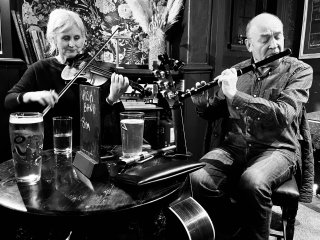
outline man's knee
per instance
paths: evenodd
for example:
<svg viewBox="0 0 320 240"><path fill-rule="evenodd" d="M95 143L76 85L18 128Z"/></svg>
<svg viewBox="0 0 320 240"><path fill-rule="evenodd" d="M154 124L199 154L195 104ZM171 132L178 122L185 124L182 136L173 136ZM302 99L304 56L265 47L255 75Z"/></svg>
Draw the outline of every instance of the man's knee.
<svg viewBox="0 0 320 240"><path fill-rule="evenodd" d="M196 189L203 188L207 188L209 189L214 188L213 180L208 173L204 168L203 168L191 173L190 174L191 183L193 187L194 188L198 188Z"/></svg>
<svg viewBox="0 0 320 240"><path fill-rule="evenodd" d="M192 189L195 197L196 199L198 195L199 196L206 198L219 197L223 195L223 188L221 187L223 180L214 178L213 176L206 171L207 170L203 168L191 173L190 174Z"/></svg>
<svg viewBox="0 0 320 240"><path fill-rule="evenodd" d="M249 197L251 196L255 197L260 196L266 196L270 194L270 188L264 179L258 174L253 174L249 172L244 172L241 177L239 182L239 186L240 194L243 196Z"/></svg>

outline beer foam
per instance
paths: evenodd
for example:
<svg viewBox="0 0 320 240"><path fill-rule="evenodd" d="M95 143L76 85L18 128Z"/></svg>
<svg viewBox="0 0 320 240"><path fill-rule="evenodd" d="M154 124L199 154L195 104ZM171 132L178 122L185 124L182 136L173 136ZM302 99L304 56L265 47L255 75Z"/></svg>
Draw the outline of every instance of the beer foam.
<svg viewBox="0 0 320 240"><path fill-rule="evenodd" d="M125 124L143 124L144 122L144 120L142 119L122 119L121 122Z"/></svg>
<svg viewBox="0 0 320 240"><path fill-rule="evenodd" d="M43 122L43 119L38 117L30 117L22 118L10 117L10 118L9 122L13 124L30 124Z"/></svg>

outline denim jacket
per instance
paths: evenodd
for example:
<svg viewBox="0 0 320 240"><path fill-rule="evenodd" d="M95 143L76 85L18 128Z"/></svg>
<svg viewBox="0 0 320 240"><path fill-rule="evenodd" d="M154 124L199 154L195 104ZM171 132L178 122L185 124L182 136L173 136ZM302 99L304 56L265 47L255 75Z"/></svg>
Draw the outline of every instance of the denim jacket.
<svg viewBox="0 0 320 240"><path fill-rule="evenodd" d="M197 112L199 116L209 121L205 144L205 150L206 152L219 144L222 139L238 146L249 148L257 144L269 148L283 148L298 152L296 156L302 156L297 158L300 173L298 181L300 192L300 200L304 202L310 202L312 197L312 190L314 170L312 149L310 133L308 123L305 117L305 103L308 101L309 93L313 78L313 71L311 67L305 63L293 57L284 57L278 67L273 70L268 70L263 73L257 70L239 76L237 84L237 92L232 102L226 100L220 88L216 89L215 94L209 98L206 108L197 108ZM240 69L251 64L251 60L247 60L234 66L236 69Z"/></svg>

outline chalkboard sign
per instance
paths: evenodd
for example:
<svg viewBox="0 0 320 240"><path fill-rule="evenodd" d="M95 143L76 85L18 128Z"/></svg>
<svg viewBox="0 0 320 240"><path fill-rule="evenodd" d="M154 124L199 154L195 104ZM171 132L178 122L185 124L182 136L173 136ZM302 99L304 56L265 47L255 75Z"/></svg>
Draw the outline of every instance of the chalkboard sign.
<svg viewBox="0 0 320 240"><path fill-rule="evenodd" d="M100 152L102 127L101 124L101 102L100 87L84 85L80 85L80 150L98 163L100 160Z"/></svg>

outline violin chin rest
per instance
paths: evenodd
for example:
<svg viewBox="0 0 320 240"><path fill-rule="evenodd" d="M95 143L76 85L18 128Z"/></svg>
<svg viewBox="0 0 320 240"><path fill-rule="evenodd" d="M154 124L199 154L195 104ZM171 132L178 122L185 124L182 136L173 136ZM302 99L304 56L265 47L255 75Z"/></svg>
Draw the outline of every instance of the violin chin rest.
<svg viewBox="0 0 320 240"><path fill-rule="evenodd" d="M66 66L61 73L61 78L67 81L69 81L73 79L77 72L78 71L74 68L72 68L68 66Z"/></svg>
<svg viewBox="0 0 320 240"><path fill-rule="evenodd" d="M91 79L89 81L90 84L94 86L100 86L104 84L108 79L106 77L95 74L96 75L92 75Z"/></svg>

